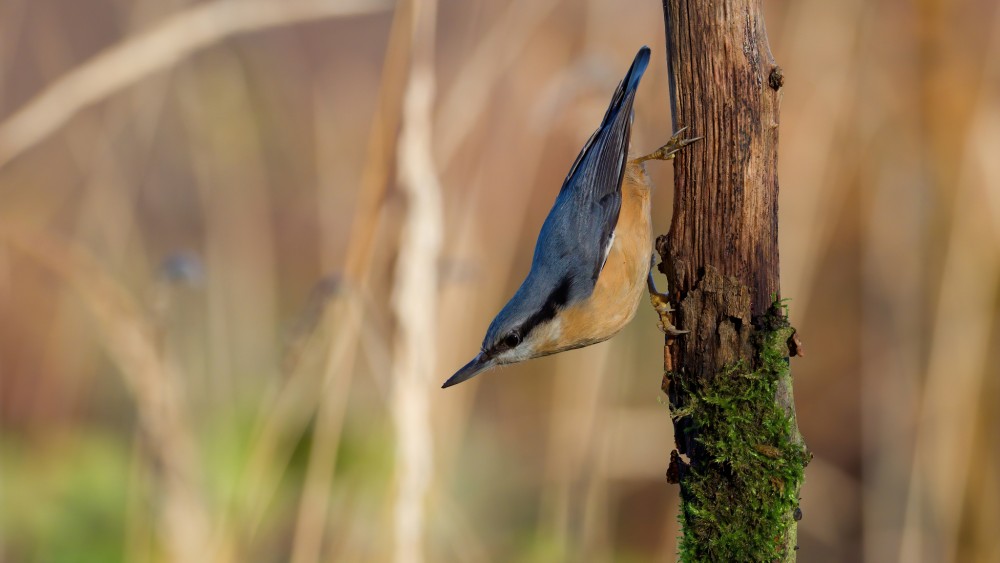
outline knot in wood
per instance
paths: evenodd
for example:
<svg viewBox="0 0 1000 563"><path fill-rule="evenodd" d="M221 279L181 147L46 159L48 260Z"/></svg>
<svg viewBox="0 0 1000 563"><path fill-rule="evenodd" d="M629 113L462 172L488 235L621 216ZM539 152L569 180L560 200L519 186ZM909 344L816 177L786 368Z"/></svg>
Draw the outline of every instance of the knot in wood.
<svg viewBox="0 0 1000 563"><path fill-rule="evenodd" d="M777 65L772 68L770 73L768 81L769 85L773 90L777 91L783 86L784 82L784 78L782 69Z"/></svg>

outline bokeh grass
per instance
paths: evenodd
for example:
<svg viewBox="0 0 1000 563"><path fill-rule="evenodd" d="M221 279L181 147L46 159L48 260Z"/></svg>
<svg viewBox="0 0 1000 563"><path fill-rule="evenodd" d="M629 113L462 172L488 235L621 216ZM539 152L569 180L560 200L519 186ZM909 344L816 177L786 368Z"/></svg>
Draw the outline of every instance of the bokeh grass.
<svg viewBox="0 0 1000 563"><path fill-rule="evenodd" d="M216 20L208 40L167 34L161 47L178 58L116 83L126 64L153 64L128 46L171 23L216 9L258 10L262 2L127 0L6 0L0 3L0 523L2 561L379 561L392 558L399 470L392 392L402 318L392 304L401 231L410 208L399 180L395 136L402 125L410 41L406 5L353 3L364 14L335 15L346 4L298 0L316 13ZM875 2L764 2L772 50L785 75L780 147L782 288L807 355L791 360L800 427L815 458L806 471L799 536L803 561L998 561L998 367L1000 300L1000 119L1000 10L990 0ZM656 54L636 102L633 152L653 150L670 135L660 5L656 1L443 0L437 5L430 148L444 201L433 328L435 365L425 379L434 467L425 505L424 551L429 561L673 561L677 552L677 490L663 479L672 445L669 415L660 402L661 336L649 309L609 343L496 371L444 392L437 385L476 352L483 330L526 272L538 229L571 162L606 108L607 98L638 45L649 44ZM83 68L98 87L59 106L65 120L15 136L10 123ZM670 167L653 165L655 231L667 230L671 204ZM125 54L102 67L93 62L109 48ZM316 550L303 548L313 526Z"/></svg>

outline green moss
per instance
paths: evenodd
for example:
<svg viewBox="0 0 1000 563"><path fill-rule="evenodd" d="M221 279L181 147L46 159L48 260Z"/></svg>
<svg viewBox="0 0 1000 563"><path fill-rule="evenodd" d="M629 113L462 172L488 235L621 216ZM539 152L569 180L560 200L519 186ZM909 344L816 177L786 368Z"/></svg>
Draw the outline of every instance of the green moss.
<svg viewBox="0 0 1000 563"><path fill-rule="evenodd" d="M696 432L696 441L704 450L697 453L695 462L681 470L682 512L680 516L683 530L679 553L682 561L783 561L795 559L786 546L794 545L795 525L793 514L798 505L798 494L809 454L801 442L794 420L775 398L780 389L790 389L787 341L793 331L776 306L762 322L754 338L756 354L752 366L741 360L707 381L684 381L679 376L671 379L681 385L686 404L682 411L674 410L674 418L689 417L690 432Z"/></svg>

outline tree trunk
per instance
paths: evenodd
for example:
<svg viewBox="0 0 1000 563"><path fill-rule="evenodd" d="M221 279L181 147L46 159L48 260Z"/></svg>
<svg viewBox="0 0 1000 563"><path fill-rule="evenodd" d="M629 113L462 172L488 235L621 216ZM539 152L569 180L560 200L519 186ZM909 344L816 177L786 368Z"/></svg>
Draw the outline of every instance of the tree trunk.
<svg viewBox="0 0 1000 563"><path fill-rule="evenodd" d="M769 50L760 0L663 0L673 128L689 127L689 136L705 137L679 154L674 165L675 201L670 232L656 241L677 310L677 327L691 332L666 341L663 391L668 394L675 431L676 451L672 453L668 480L680 483L683 535L679 552L683 561L789 561L795 558L798 494L808 456L795 422L788 358L790 343L797 342L779 297L777 182L778 113L783 77Z"/></svg>

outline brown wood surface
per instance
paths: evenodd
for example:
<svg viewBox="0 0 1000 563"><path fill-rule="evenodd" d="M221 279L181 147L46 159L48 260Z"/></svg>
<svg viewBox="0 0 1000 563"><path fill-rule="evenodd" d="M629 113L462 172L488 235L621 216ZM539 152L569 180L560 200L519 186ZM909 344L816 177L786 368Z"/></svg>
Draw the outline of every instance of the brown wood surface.
<svg viewBox="0 0 1000 563"><path fill-rule="evenodd" d="M673 272L669 272L671 287L683 293L693 288L705 266L713 266L725 276L733 276L751 289L752 315L763 315L779 290L777 230L777 154L780 87L783 79L769 49L760 0L664 0L674 130L688 126L690 135L705 137L678 155L675 167L675 205L666 247Z"/></svg>
<svg viewBox="0 0 1000 563"><path fill-rule="evenodd" d="M777 146L780 91L783 79L769 49L760 0L664 0L670 90L674 130L688 126L688 136L704 137L679 153L674 165L675 197L670 231L656 241L671 293L678 298L677 326L692 333L670 343L673 368L691 377L710 376L735 359L751 357L748 342L751 320L764 314L779 295ZM678 444L682 454L688 449Z"/></svg>
<svg viewBox="0 0 1000 563"><path fill-rule="evenodd" d="M675 198L670 230L656 244L676 309L675 325L691 333L666 340L664 388L675 411L688 405L682 382L709 381L724 368L742 359L755 366L754 330L779 296L777 149L780 99L784 78L769 49L761 0L663 0L674 131L688 126L687 137L704 137L679 153L674 164ZM668 479L682 481L692 465L713 472L688 416L675 419L676 446L680 455L673 454ZM773 399L795 419L789 380L787 389ZM783 540L787 560L794 560L795 526ZM802 444L797 429L793 429L792 441Z"/></svg>

